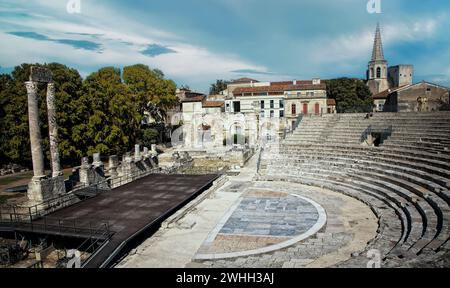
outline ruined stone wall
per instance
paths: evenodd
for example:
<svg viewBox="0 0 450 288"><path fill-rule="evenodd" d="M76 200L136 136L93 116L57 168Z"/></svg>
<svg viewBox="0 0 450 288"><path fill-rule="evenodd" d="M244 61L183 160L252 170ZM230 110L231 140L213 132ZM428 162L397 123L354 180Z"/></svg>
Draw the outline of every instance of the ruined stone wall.
<svg viewBox="0 0 450 288"><path fill-rule="evenodd" d="M201 174L216 173L223 170L229 170L238 166L242 168L245 164L254 153L254 149L249 148L231 149L216 151L197 150L187 151L183 151L169 150L159 156L160 166L164 168L170 167L175 165L175 161L173 155L177 153L182 154L187 153L192 160L192 164L191 167L184 169L180 172L190 174Z"/></svg>
<svg viewBox="0 0 450 288"><path fill-rule="evenodd" d="M244 149L242 150L232 150L222 153L214 155L214 154L195 155L192 156L193 160L193 166L191 172L196 174L200 174L211 173L233 169L236 167L243 167L249 159L255 152L251 149Z"/></svg>
<svg viewBox="0 0 450 288"><path fill-rule="evenodd" d="M449 101L449 94L448 90L438 86L427 84L429 83L421 83L404 90L399 91L397 94L398 108L398 112L424 112L439 111L443 103L443 102L448 103Z"/></svg>

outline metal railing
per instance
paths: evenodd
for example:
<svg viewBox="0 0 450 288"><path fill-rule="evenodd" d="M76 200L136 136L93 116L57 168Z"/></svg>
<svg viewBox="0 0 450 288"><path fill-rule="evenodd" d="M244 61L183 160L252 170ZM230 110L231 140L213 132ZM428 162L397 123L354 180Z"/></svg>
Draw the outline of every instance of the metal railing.
<svg viewBox="0 0 450 288"><path fill-rule="evenodd" d="M103 221L94 223L90 221L84 221L80 219L66 219L43 216L36 219L34 215L24 214L15 214L9 213L6 218L3 214L0 220L0 227L5 227L17 230L29 232L63 235L70 235L88 237L98 237L106 233L110 234L109 224L107 221ZM99 231L101 228L101 234Z"/></svg>
<svg viewBox="0 0 450 288"><path fill-rule="evenodd" d="M26 219L35 219L49 214L61 209L72 205L86 199L94 197L101 193L121 186L154 173L161 171L160 168L155 168L150 170L125 175L112 178L108 178L97 183L90 185L79 184L75 189L66 194L46 200L40 203L31 206L17 205L0 205L0 220L6 217L9 219L9 214L18 215L26 215Z"/></svg>
<svg viewBox="0 0 450 288"><path fill-rule="evenodd" d="M152 174L163 171L162 170L162 169L158 167L159 168L154 168L147 171L137 171L139 172L119 176L105 180L108 184L108 187L112 189L115 188L119 187Z"/></svg>
<svg viewBox="0 0 450 288"><path fill-rule="evenodd" d="M95 252L96 252L100 249L107 243L111 236L112 235L108 232L110 231L106 231L101 235L104 237L95 238L93 239L92 237L83 242L77 249L77 250L82 251L80 258L81 258L81 266L83 267L85 263L86 263L94 256ZM86 248L83 247L88 244L89 243L91 244ZM88 255L89 253L89 257L83 257L84 255Z"/></svg>

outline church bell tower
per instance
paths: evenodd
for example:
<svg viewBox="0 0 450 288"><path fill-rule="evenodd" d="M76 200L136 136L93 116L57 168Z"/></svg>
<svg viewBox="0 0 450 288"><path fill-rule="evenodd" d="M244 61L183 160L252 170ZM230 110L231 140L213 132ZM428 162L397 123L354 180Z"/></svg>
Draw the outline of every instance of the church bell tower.
<svg viewBox="0 0 450 288"><path fill-rule="evenodd" d="M368 82L367 84L369 88L373 95L384 91L389 89L388 77L388 64L384 57L381 35L380 25L377 23L373 48L372 56L371 60L368 65L367 78Z"/></svg>

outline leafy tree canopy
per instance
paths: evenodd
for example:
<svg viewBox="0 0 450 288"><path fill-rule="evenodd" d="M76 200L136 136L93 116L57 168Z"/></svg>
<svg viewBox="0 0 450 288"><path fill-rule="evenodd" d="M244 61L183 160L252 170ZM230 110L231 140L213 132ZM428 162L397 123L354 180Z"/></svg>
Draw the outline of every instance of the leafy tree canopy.
<svg viewBox="0 0 450 288"><path fill-rule="evenodd" d="M221 94L219 93L227 89L228 82L224 80L219 80L221 79L215 81L217 82L212 84L211 83L210 92L209 94L212 95Z"/></svg>
<svg viewBox="0 0 450 288"><path fill-rule="evenodd" d="M177 104L177 99L175 94L176 86L172 80L165 79L163 72L141 64L125 67L122 74L122 70L112 67L102 68L86 77L84 82L77 70L57 63L48 64L23 64L15 68L11 75L0 75L0 165L11 162L24 165L31 166L31 156L29 134L27 96L24 82L28 81L31 66L41 66L52 70L56 93L57 120L59 127L59 147L63 164L70 165L79 165L80 157L98 152L108 155L123 153L132 149L133 145L142 141L143 134L142 119L149 102L160 110L168 109ZM38 100L39 104L39 113L43 147L47 154L47 166L49 166L48 131L46 108L46 84L39 84Z"/></svg>
<svg viewBox="0 0 450 288"><path fill-rule="evenodd" d="M336 100L336 108L338 113L354 113L371 112L373 108L373 102L372 95L370 91L364 81L358 79L342 78L327 80L327 93L328 97Z"/></svg>

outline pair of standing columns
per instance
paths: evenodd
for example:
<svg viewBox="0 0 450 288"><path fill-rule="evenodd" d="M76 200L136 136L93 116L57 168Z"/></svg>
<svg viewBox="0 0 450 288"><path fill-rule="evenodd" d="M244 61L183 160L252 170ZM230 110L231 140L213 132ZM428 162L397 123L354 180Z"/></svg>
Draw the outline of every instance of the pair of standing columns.
<svg viewBox="0 0 450 288"><path fill-rule="evenodd" d="M32 157L34 175L34 179L38 180L45 177L44 162L41 133L39 125L39 110L37 92L37 82L31 81L25 82L28 96L28 111L29 121L30 137ZM58 136L56 119L55 96L55 88L54 83L47 83L47 93L46 97L48 120L49 138L51 157L52 177L62 176L62 171L61 171L58 146Z"/></svg>

